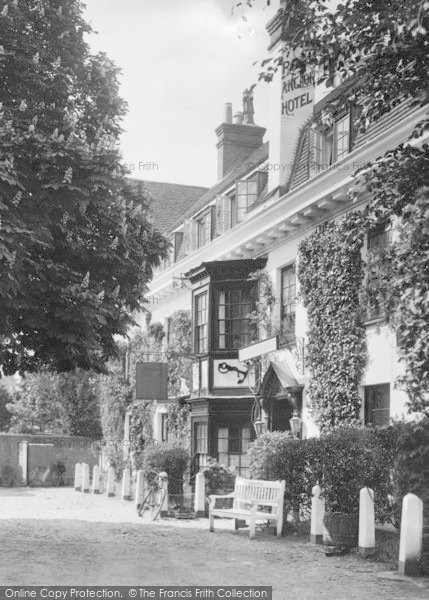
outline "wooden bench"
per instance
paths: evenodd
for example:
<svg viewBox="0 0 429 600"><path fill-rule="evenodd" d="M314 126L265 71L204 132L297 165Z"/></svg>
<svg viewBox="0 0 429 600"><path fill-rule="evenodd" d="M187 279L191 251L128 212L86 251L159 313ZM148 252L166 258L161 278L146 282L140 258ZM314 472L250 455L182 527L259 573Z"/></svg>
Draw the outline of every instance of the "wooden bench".
<svg viewBox="0 0 429 600"><path fill-rule="evenodd" d="M283 525L283 507L285 487L285 481L268 481L238 478L236 478L234 492L227 495L210 495L210 505L209 509L210 531L214 531L214 517L227 518L231 518L235 520L235 529L238 529L240 520L248 520L250 525L250 540L255 537L256 521L261 521L276 522L277 537L281 537ZM232 508L216 508L216 501L222 498L233 498Z"/></svg>

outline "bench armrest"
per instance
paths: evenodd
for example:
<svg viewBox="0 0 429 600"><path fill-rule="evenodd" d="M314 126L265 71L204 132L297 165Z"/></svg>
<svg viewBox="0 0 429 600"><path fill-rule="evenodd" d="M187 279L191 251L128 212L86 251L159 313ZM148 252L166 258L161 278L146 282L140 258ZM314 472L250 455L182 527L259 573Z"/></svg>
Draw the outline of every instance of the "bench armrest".
<svg viewBox="0 0 429 600"><path fill-rule="evenodd" d="M234 497L234 492L232 492L232 493L224 495L209 495L210 503L209 509L210 508L211 509L215 508L216 501L219 499L235 498Z"/></svg>

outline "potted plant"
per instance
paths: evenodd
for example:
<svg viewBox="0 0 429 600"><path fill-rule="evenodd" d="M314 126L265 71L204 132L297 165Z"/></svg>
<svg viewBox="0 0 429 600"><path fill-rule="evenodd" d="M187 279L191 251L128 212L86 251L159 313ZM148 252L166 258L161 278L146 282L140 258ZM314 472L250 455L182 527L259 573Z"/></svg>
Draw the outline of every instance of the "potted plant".
<svg viewBox="0 0 429 600"><path fill-rule="evenodd" d="M364 468L365 460L365 438L360 429L347 428L338 430L324 437L322 442L323 462L323 472L321 484L322 495L325 500L325 509L323 539L324 544L330 546L337 546L346 548L357 546L358 542L359 516L359 493L361 488L368 484Z"/></svg>

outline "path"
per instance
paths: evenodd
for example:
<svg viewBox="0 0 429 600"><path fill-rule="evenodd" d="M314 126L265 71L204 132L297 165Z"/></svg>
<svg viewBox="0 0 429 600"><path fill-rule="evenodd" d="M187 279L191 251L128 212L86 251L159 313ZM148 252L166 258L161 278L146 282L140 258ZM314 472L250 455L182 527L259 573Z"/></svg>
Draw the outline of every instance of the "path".
<svg viewBox="0 0 429 600"><path fill-rule="evenodd" d="M354 555L327 558L321 549L293 536L279 540L267 533L257 533L256 539L250 542L247 531L232 533L232 522L216 523L224 528L215 534L208 533L208 520L188 521L165 520L153 523L139 519L135 514L133 505L119 500L77 493L70 489L24 489L8 490L0 488L0 585L199 585L272 585L275 600L420 600L429 597L429 590L414 584L380 579L377 574L388 569L388 565L364 560Z"/></svg>

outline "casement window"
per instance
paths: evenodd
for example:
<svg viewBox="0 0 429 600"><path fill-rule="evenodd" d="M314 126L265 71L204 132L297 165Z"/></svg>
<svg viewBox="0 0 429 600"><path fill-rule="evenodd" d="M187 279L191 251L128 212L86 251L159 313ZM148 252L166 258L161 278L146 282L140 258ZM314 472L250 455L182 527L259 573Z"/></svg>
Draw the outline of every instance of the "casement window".
<svg viewBox="0 0 429 600"><path fill-rule="evenodd" d="M281 340L285 343L291 342L295 339L296 307L296 274L295 263L282 269L281 274Z"/></svg>
<svg viewBox="0 0 429 600"><path fill-rule="evenodd" d="M226 464L229 462L225 455L232 454L239 454L246 453L248 448L248 444L250 441L250 432L249 427L231 425L227 427L218 427L218 450L219 462Z"/></svg>
<svg viewBox="0 0 429 600"><path fill-rule="evenodd" d="M199 354L207 352L208 346L208 292L204 292L195 296L195 327L194 334L195 352Z"/></svg>
<svg viewBox="0 0 429 600"><path fill-rule="evenodd" d="M249 344L254 340L256 333L255 326L250 320L249 315L254 309L255 303L253 290L249 288L236 287L216 290L216 303L215 307L216 319L216 349L225 350L238 349Z"/></svg>
<svg viewBox="0 0 429 600"><path fill-rule="evenodd" d="M381 385L365 386L365 410L364 419L365 425L370 425L381 426L389 424L390 416L390 384L379 384Z"/></svg>
<svg viewBox="0 0 429 600"><path fill-rule="evenodd" d="M241 222L245 219L247 213L259 199L266 187L268 180L268 173L264 171L260 171L248 179L244 179L237 182L235 195L231 197L231 226Z"/></svg>
<svg viewBox="0 0 429 600"><path fill-rule="evenodd" d="M218 451L217 455L219 463L228 467L233 467L238 476L245 477L249 477L249 466L248 445L250 441L250 432L249 427L244 427L237 425L231 425L228 427L219 427L217 437L218 447Z"/></svg>
<svg viewBox="0 0 429 600"><path fill-rule="evenodd" d="M207 422L195 422L194 425L193 435L194 435L194 457L195 473L202 467L206 466L207 457L208 449L208 426Z"/></svg>
<svg viewBox="0 0 429 600"><path fill-rule="evenodd" d="M211 212L207 212L207 213L197 220L198 228L197 240L198 248L200 248L207 244L211 239Z"/></svg>
<svg viewBox="0 0 429 600"><path fill-rule="evenodd" d="M313 130L313 141L314 163L313 167L317 172L328 168L336 162L340 160L350 152L350 114L349 113L337 119L331 127L323 131L317 130Z"/></svg>
<svg viewBox="0 0 429 600"><path fill-rule="evenodd" d="M368 234L367 243L367 250L366 289L366 313L365 318L369 320L380 318L383 313L383 308L379 292L380 282L380 271L384 258L384 254L391 240L391 227L389 223L388 225L378 227Z"/></svg>

